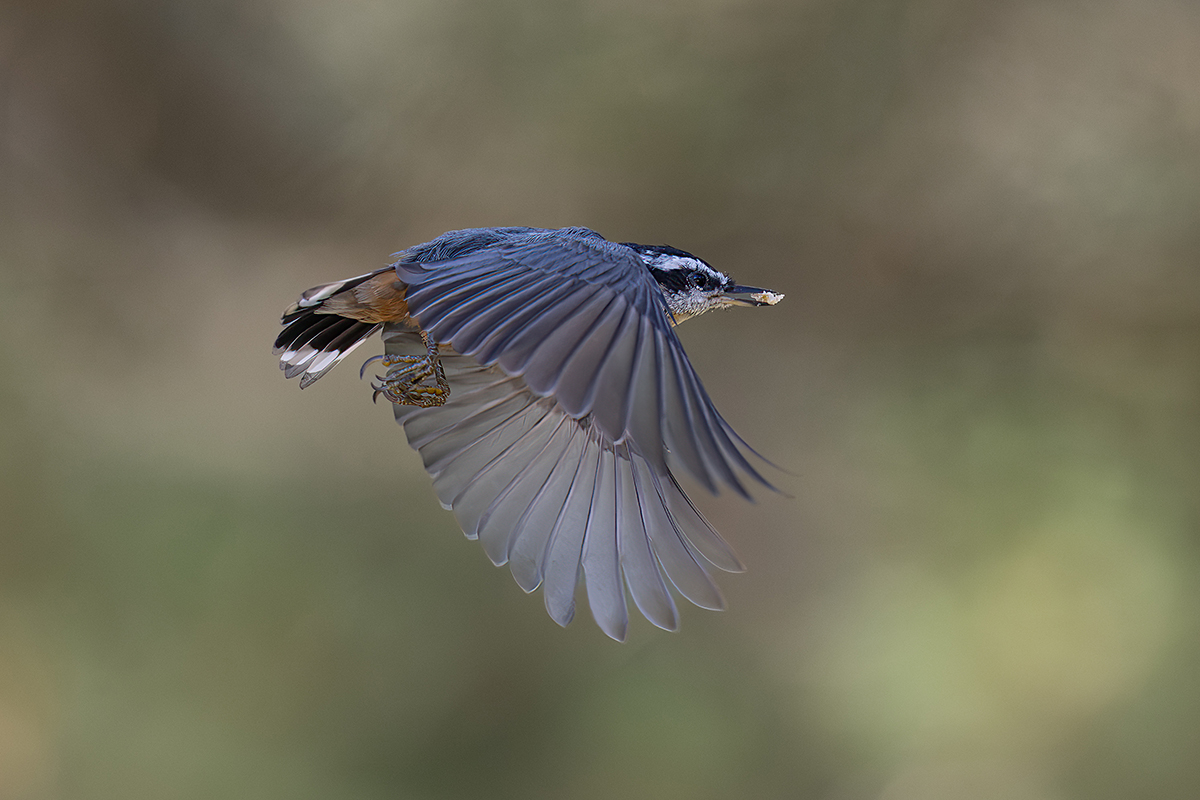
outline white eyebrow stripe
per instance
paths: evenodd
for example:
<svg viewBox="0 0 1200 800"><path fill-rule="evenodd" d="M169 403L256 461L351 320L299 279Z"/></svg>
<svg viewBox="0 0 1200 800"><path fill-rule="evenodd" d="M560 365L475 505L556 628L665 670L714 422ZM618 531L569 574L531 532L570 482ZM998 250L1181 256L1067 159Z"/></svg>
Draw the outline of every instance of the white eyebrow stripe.
<svg viewBox="0 0 1200 800"><path fill-rule="evenodd" d="M705 265L697 259L678 256L671 254L659 254L651 261L651 265L658 269L666 271L671 270L686 270L703 269Z"/></svg>
<svg viewBox="0 0 1200 800"><path fill-rule="evenodd" d="M706 273L713 276L723 283L729 280L727 276L699 259L679 256L671 254L662 254L655 257L650 263L653 268L663 271L693 271Z"/></svg>

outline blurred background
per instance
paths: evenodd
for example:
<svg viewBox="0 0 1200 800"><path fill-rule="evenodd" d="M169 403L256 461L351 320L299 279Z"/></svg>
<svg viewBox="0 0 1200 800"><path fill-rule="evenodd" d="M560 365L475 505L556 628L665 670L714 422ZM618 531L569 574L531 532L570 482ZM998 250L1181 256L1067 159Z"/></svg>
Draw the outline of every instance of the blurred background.
<svg viewBox="0 0 1200 800"><path fill-rule="evenodd" d="M0 16L0 798L787 798L910 800L1195 797L1200 775L1200 6L1189 0L664 0L347 1L7 0ZM606 640L584 612L564 631L441 512L416 455L350 363L302 394L270 353L280 313L307 286L372 270L396 251L456 227L589 225L614 240L674 244L788 298L777 308L723 312L687 324L680 334L717 404L743 436L791 473L777 476L788 496L697 498L750 568L719 579L731 607L720 615L687 606L678 634L635 623L625 645Z"/></svg>

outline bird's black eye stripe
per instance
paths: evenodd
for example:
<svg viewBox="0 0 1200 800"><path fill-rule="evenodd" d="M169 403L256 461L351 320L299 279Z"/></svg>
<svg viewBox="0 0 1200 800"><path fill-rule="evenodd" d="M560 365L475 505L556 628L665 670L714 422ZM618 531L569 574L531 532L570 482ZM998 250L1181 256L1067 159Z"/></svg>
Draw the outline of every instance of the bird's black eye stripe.
<svg viewBox="0 0 1200 800"><path fill-rule="evenodd" d="M680 292L692 289L719 290L722 286L718 278L712 275L696 270L671 269L667 270L660 269L650 266L649 270L659 284L664 290Z"/></svg>
<svg viewBox="0 0 1200 800"><path fill-rule="evenodd" d="M673 291L684 291L693 286L689 281L689 275L694 274L683 270L674 269L670 270L659 269L652 266L648 268L654 278L664 290Z"/></svg>

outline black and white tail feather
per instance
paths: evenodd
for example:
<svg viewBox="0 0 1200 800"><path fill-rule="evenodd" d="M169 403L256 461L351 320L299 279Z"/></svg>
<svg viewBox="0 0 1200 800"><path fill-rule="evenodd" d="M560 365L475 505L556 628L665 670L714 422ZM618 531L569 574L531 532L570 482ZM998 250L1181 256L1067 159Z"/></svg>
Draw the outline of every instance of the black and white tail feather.
<svg viewBox="0 0 1200 800"><path fill-rule="evenodd" d="M389 266L360 276L311 288L305 291L296 303L285 310L281 320L284 328L275 341L273 352L280 356L280 367L288 379L300 376L300 387L305 388L328 372L382 328L382 324L363 322L333 314L320 313L326 300L340 293L354 288L382 272L394 269Z"/></svg>

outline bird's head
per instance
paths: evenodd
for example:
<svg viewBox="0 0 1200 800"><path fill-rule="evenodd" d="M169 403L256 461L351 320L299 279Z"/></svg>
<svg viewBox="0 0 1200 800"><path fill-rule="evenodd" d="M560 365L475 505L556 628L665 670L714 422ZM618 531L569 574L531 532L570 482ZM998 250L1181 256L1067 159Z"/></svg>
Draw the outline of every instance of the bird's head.
<svg viewBox="0 0 1200 800"><path fill-rule="evenodd" d="M710 310L737 305L759 306L777 304L784 296L760 288L737 285L733 280L703 260L689 253L669 246L622 243L635 251L640 256L661 290L668 306L677 323Z"/></svg>

